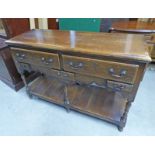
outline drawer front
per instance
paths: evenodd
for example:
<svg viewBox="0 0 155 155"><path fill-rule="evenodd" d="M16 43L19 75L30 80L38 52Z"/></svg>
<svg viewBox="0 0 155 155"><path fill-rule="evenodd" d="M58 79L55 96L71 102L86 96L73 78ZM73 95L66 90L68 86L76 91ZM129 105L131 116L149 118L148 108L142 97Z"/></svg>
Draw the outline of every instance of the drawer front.
<svg viewBox="0 0 155 155"><path fill-rule="evenodd" d="M100 87L106 88L106 80L104 79L95 77L83 75L81 74L75 74L75 81L80 84L84 84L89 85Z"/></svg>
<svg viewBox="0 0 155 155"><path fill-rule="evenodd" d="M20 49L12 49L12 53L15 60L16 58L16 61L20 62L24 62L32 64L36 64L40 66L45 66L43 67L51 68L60 69L60 65L59 58L58 54L50 53L45 53L37 51L28 50Z"/></svg>
<svg viewBox="0 0 155 155"><path fill-rule="evenodd" d="M74 81L75 80L74 75L73 73L70 73L62 71L52 69L48 69L46 68L40 67L33 65L31 65L32 70L38 72L39 72L45 75L50 77L54 77L59 79L66 80Z"/></svg>
<svg viewBox="0 0 155 155"><path fill-rule="evenodd" d="M79 74L75 74L75 81L79 83L79 84L83 84L95 86L105 88L107 88L114 91L120 91L131 92L133 89L133 85L129 84L122 83L113 81L111 81L100 78L88 76L83 75Z"/></svg>
<svg viewBox="0 0 155 155"><path fill-rule="evenodd" d="M77 57L75 56L71 56L63 55L63 64L64 70L72 72L84 74L99 77L101 78L108 79L122 82L129 83L134 83L134 81L135 81L138 69L139 66L137 65L121 63L111 61L107 61L94 59Z"/></svg>
<svg viewBox="0 0 155 155"><path fill-rule="evenodd" d="M126 84L113 81L107 81L107 87L112 90L115 91L121 91L128 92L132 92L133 88L133 85L129 84Z"/></svg>

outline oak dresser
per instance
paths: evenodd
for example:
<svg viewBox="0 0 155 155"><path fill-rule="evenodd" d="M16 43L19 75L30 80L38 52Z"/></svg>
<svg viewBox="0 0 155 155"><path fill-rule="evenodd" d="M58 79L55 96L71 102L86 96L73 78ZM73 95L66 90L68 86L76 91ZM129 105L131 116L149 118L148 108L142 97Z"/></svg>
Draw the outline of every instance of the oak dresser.
<svg viewBox="0 0 155 155"><path fill-rule="evenodd" d="M149 55L145 41L145 37L143 35L129 34L82 32L70 31L48 30L33 30L14 37L6 42L11 48L12 53L18 72L20 73L25 85L27 93L30 97L36 96L37 97L64 107L69 111L72 109L79 112L99 118L117 125L118 128L121 132L126 123L128 112L132 102L133 102L140 83L142 79L146 68L151 59ZM28 84L25 79L25 73L35 71L38 75L36 79L32 81Z"/></svg>

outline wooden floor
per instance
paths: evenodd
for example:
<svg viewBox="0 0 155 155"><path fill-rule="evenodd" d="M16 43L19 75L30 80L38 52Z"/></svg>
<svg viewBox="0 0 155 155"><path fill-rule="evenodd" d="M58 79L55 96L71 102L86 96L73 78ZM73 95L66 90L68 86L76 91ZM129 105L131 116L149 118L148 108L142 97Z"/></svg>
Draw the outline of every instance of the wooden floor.
<svg viewBox="0 0 155 155"><path fill-rule="evenodd" d="M126 105L126 100L117 92L108 91L102 88L98 88L93 86L89 87L77 85L72 85L67 87L67 91L68 97L70 104L69 104L71 109L90 115L118 124L123 113ZM50 79L43 77L39 77L29 85L31 93L32 94L50 102L58 104L64 106L64 96L65 98L64 89L64 83L57 79Z"/></svg>

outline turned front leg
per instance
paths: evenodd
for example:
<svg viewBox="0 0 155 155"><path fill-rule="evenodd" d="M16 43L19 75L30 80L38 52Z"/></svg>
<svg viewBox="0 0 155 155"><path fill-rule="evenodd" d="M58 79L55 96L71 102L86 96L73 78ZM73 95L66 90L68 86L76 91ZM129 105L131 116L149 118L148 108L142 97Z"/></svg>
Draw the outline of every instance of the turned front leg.
<svg viewBox="0 0 155 155"><path fill-rule="evenodd" d="M28 84L26 80L26 78L24 74L25 73L21 74L21 77L23 81L26 88L26 91L29 97L32 98L32 93L31 95L30 90Z"/></svg>
<svg viewBox="0 0 155 155"><path fill-rule="evenodd" d="M68 97L67 86L65 84L64 93L64 101L65 107L68 113L70 112L70 108L69 105L70 103Z"/></svg>
<svg viewBox="0 0 155 155"><path fill-rule="evenodd" d="M123 115L120 120L120 124L118 125L118 129L119 131L123 131L123 127L124 128L126 124L127 118L128 113L131 106L131 102L129 100L126 104L125 110L123 114Z"/></svg>

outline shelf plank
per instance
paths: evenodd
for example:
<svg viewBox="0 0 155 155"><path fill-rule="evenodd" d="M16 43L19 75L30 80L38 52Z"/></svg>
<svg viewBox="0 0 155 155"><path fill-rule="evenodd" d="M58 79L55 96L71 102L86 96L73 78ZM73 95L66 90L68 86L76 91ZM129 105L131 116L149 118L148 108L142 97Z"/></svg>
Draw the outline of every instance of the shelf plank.
<svg viewBox="0 0 155 155"><path fill-rule="evenodd" d="M121 118L124 112L127 100L122 97L120 93L116 92L107 91L107 90L101 88L91 87L76 86L78 85L74 86L72 86L68 88L68 96L70 103L71 108L72 108L81 112L89 114L111 122L116 123L120 122L120 118Z"/></svg>
<svg viewBox="0 0 155 155"><path fill-rule="evenodd" d="M64 84L60 81L56 79L49 79L44 77L40 77L38 78L33 82L29 85L30 93L41 98L54 103L59 104L64 104Z"/></svg>

